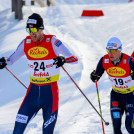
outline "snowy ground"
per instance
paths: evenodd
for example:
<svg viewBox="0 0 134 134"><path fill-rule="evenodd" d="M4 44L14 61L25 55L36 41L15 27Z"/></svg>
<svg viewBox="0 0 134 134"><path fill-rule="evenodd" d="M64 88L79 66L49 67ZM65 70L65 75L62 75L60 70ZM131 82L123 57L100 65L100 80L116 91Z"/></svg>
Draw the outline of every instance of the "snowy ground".
<svg viewBox="0 0 134 134"><path fill-rule="evenodd" d="M70 74L89 99L97 109L99 111L97 96L95 86L95 84L91 82L90 78L90 74L93 69L95 69L96 65L101 57L106 53L105 47L107 42L110 37L115 36L120 38L123 44L123 53L131 54L133 50L134 34L134 14L133 16L134 8L134 3L127 3L127 0L122 0L122 4L120 0L116 0L117 3L113 0L106 4L106 0L91 0L90 2L87 0L72 0L56 0L56 2L60 4L55 7L44 8L27 6L23 7L23 15L24 19L22 21L14 20L14 13L11 13L11 9L9 5L5 4L9 1L5 0L2 4L0 0L0 57L6 56L10 56L14 51L20 42L28 35L25 30L26 18L34 12L40 13L44 20L45 28L44 33L50 33L55 35L66 44L66 45L79 59L79 63L76 65L65 65L66 69ZM61 70L61 77L59 82L60 94L60 103L58 120L56 126L55 130L55 134L102 134L102 129L100 117L97 114L82 95L63 70ZM26 92L25 88L7 71L5 69L0 71L0 130L0 134L11 134L14 126L14 123L17 112L20 105ZM110 125L105 127L105 134L112 134L112 127L109 109L109 105L111 86L105 73L98 83L101 102L103 118L107 121L109 121ZM21 79L27 87L29 83L29 78L26 57L23 57L12 66L8 68L13 71L19 79ZM37 116L33 119L26 129L25 134L41 134L42 120L42 115L41 110ZM95 18L91 18L81 17L82 9L101 9L104 13L104 17ZM124 117L123 122L122 128L123 134L127 134L124 124Z"/></svg>

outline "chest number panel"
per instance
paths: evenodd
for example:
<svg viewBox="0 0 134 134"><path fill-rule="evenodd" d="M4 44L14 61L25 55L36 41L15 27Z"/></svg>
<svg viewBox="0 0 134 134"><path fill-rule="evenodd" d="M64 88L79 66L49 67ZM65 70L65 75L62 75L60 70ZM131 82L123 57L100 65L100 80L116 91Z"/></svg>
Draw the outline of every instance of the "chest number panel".
<svg viewBox="0 0 134 134"><path fill-rule="evenodd" d="M45 66L44 62L42 62L39 64L38 62L34 62L35 68L34 66L34 71L38 71L41 70L45 71Z"/></svg>
<svg viewBox="0 0 134 134"><path fill-rule="evenodd" d="M113 79L115 81L116 85L124 85L124 83L122 79L115 79L117 78Z"/></svg>

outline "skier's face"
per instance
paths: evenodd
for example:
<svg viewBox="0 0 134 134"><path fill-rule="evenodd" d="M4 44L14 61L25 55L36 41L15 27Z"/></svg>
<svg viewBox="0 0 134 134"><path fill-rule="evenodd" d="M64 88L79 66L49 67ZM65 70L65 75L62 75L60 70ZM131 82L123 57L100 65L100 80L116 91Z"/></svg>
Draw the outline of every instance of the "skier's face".
<svg viewBox="0 0 134 134"><path fill-rule="evenodd" d="M112 61L116 61L120 58L121 52L122 51L117 50L115 51L107 51L110 59Z"/></svg>
<svg viewBox="0 0 134 134"><path fill-rule="evenodd" d="M29 33L33 42L37 42L38 41L42 38L43 34L43 30L39 29L38 31L34 33L32 32Z"/></svg>

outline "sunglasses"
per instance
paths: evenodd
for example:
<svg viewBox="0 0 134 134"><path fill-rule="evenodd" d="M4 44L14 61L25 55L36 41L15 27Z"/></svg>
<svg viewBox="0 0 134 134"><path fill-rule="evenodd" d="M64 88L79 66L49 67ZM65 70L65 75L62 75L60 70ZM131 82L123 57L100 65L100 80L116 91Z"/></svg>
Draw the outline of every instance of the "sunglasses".
<svg viewBox="0 0 134 134"><path fill-rule="evenodd" d="M117 51L117 49L107 49L108 54L109 52L114 53L118 52Z"/></svg>
<svg viewBox="0 0 134 134"><path fill-rule="evenodd" d="M30 32L35 33L39 31L39 28L26 28L26 30L28 33L32 33Z"/></svg>

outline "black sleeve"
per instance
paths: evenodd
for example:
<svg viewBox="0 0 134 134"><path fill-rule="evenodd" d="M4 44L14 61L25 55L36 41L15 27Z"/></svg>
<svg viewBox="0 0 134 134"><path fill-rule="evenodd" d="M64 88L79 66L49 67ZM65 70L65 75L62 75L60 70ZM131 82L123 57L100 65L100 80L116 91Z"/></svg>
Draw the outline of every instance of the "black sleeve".
<svg viewBox="0 0 134 134"><path fill-rule="evenodd" d="M131 57L129 57L128 61L130 69L134 71L134 59Z"/></svg>
<svg viewBox="0 0 134 134"><path fill-rule="evenodd" d="M103 67L103 56L98 63L96 69L97 74L101 77L105 70Z"/></svg>

